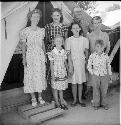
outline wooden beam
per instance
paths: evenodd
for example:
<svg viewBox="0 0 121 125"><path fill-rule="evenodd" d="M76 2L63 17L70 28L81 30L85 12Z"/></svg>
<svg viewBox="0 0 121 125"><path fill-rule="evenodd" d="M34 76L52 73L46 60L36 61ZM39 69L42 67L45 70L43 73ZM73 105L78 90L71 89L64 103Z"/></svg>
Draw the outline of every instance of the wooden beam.
<svg viewBox="0 0 121 125"><path fill-rule="evenodd" d="M30 117L30 121L33 123L41 123L41 122L55 117L61 115L66 111L60 108L56 108L45 112L34 115Z"/></svg>
<svg viewBox="0 0 121 125"><path fill-rule="evenodd" d="M53 100L53 102L49 104L50 103L46 103L43 105L40 104L35 107L34 108L31 104L25 105L18 107L18 112L22 117L26 119L30 118L30 116L43 112L51 109L55 108L55 103Z"/></svg>
<svg viewBox="0 0 121 125"><path fill-rule="evenodd" d="M113 59L120 45L120 39L119 39L113 49L110 55L110 61L111 63Z"/></svg>

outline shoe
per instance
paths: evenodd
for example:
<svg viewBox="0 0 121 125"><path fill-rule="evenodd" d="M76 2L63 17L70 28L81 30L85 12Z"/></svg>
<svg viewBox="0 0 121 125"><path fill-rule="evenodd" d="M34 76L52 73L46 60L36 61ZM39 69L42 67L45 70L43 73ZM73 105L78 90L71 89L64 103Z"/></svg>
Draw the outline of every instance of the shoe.
<svg viewBox="0 0 121 125"><path fill-rule="evenodd" d="M56 104L55 102L55 108L61 108L61 105L60 104Z"/></svg>
<svg viewBox="0 0 121 125"><path fill-rule="evenodd" d="M109 108L108 105L102 105L100 106L106 110L110 109Z"/></svg>
<svg viewBox="0 0 121 125"><path fill-rule="evenodd" d="M63 99L63 101L60 101L62 105L63 103L66 107L68 105L66 101Z"/></svg>
<svg viewBox="0 0 121 125"><path fill-rule="evenodd" d="M66 105L62 104L61 104L61 109L68 110L68 107Z"/></svg>
<svg viewBox="0 0 121 125"><path fill-rule="evenodd" d="M37 103L36 98L31 99L32 102L32 106L35 107L37 106Z"/></svg>
<svg viewBox="0 0 121 125"><path fill-rule="evenodd" d="M43 97L39 97L38 99L39 103L43 105L44 103L45 105L45 101L41 98Z"/></svg>
<svg viewBox="0 0 121 125"><path fill-rule="evenodd" d="M97 110L101 107L99 106L93 106L94 108L94 110Z"/></svg>
<svg viewBox="0 0 121 125"><path fill-rule="evenodd" d="M78 102L80 106L85 107L86 107L86 104L82 102Z"/></svg>
<svg viewBox="0 0 121 125"><path fill-rule="evenodd" d="M72 102L74 103L71 103L72 108L73 107L77 105L79 103L75 102Z"/></svg>

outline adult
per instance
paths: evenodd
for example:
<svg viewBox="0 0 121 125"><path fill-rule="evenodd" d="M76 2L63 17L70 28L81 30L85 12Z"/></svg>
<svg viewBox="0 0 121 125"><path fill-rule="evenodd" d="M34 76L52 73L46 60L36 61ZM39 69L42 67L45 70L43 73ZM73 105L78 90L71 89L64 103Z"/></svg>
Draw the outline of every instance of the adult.
<svg viewBox="0 0 121 125"><path fill-rule="evenodd" d="M67 26L63 24L63 16L61 10L58 8L54 8L52 12L51 18L52 16L52 22L48 24L45 25L45 30L46 34L45 39L46 37L46 50L47 52L52 50L52 48L54 44L53 42L56 35L60 35L63 36L64 40L67 38L67 34L68 28Z"/></svg>
<svg viewBox="0 0 121 125"><path fill-rule="evenodd" d="M35 10L30 11L27 16L28 18L29 23L30 21L30 26L23 29L20 33L20 40L21 40L23 44L22 49L23 58L24 72L24 92L26 93L30 93L32 100L31 98L32 104L32 106L36 106L37 105L37 101L35 96L35 92L38 92L39 96L38 96L39 98L38 99L41 104L43 104L46 102L42 99L41 94L42 90L45 90L47 86L46 84L45 73L45 48L43 40L45 36L45 29L43 28L38 27L38 24L42 15L42 12L37 9L33 9Z"/></svg>
<svg viewBox="0 0 121 125"><path fill-rule="evenodd" d="M102 20L100 16L96 16L92 18L91 22L93 25L93 31L87 35L88 40L89 38L90 46L90 53L93 53L95 49L95 44L96 40L101 39L104 41L105 53L107 53L108 54L110 50L110 43L108 34L106 32L102 32L101 29Z"/></svg>
<svg viewBox="0 0 121 125"><path fill-rule="evenodd" d="M73 21L74 22L78 22L78 25L79 23L82 28L84 38L85 37L87 36L87 32L88 34L90 27L89 29L90 22L87 21L84 16L82 10L79 6L75 6L72 11ZM68 37L70 37L72 35L70 31L69 33L68 31ZM71 30L69 26L69 31Z"/></svg>

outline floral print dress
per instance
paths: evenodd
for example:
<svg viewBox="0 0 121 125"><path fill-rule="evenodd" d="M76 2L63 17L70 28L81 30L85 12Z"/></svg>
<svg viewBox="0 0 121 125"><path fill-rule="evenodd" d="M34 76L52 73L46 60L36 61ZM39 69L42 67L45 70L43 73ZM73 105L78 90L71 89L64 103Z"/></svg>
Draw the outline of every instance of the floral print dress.
<svg viewBox="0 0 121 125"><path fill-rule="evenodd" d="M48 54L49 60L53 60L54 62L54 75L57 79L57 77L62 78L66 77L67 75L67 73L65 63L64 63L67 58L67 52L63 49L59 51L55 48L50 52L48 52ZM68 82L66 78L65 80L61 80L53 81L51 82L52 88L59 90L66 90L64 89L68 88Z"/></svg>
<svg viewBox="0 0 121 125"><path fill-rule="evenodd" d="M45 34L45 30L44 28L40 28L38 27L36 31L33 30L28 27L27 27L21 31L20 34L20 38L24 43L25 41L27 46L26 55L27 67L24 67L24 91L25 93L42 92L42 90L45 90L47 86L45 80L45 57L44 53L42 49L42 41L44 38Z"/></svg>

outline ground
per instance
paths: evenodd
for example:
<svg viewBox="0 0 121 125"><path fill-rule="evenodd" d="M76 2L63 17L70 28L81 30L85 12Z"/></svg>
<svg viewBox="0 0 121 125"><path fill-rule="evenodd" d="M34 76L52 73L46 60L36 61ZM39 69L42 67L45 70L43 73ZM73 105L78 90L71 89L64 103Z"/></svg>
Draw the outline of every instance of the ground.
<svg viewBox="0 0 121 125"><path fill-rule="evenodd" d="M109 110L105 110L101 108L98 110L94 110L91 105L89 100L85 103L87 103L87 107L82 107L78 105L75 107L70 107L69 105L69 110L65 111L66 112L62 115L52 119L42 122L41 125L119 125L120 123L120 88L119 86L115 87L112 87L108 93L108 98L107 98L110 108ZM24 119L20 116L19 116L17 112L10 112L1 115L1 119L0 122L2 121L1 125L31 125L28 121Z"/></svg>

